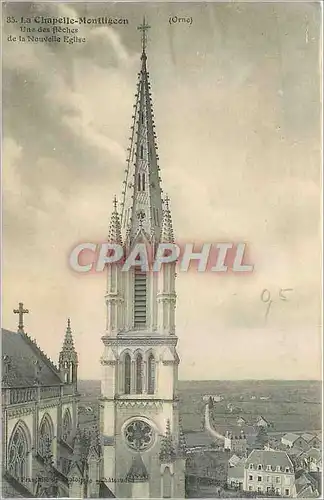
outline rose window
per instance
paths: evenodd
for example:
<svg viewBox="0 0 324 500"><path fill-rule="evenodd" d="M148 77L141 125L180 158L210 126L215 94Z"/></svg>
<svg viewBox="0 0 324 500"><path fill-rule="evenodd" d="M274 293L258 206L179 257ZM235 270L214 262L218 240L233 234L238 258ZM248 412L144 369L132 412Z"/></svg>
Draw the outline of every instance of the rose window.
<svg viewBox="0 0 324 500"><path fill-rule="evenodd" d="M125 429L125 438L128 445L131 449L138 451L143 451L150 447L153 441L153 437L154 437L152 428L145 422L141 420L136 420L129 423Z"/></svg>

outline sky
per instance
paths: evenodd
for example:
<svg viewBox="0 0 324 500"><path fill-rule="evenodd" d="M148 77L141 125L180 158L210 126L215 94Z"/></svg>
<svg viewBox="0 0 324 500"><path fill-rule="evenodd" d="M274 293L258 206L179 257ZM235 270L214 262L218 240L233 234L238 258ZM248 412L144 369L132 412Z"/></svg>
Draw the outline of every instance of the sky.
<svg viewBox="0 0 324 500"><path fill-rule="evenodd" d="M247 242L253 275L178 273L176 318L181 379L319 379L321 375L321 308L320 237L321 215L320 68L320 4L294 3L123 4L119 3L25 4L5 5L4 20L9 16L106 16L128 18L128 25L82 26L79 34L87 39L83 44L25 43L9 42L7 36L18 36L20 25L4 22L3 69L3 327L15 330L18 322L13 310L20 301L31 311L25 318L26 330L56 363L69 316L79 357L79 378L101 378L99 359L103 349L101 338L105 330L105 275L78 275L68 265L69 250L81 241L103 241L107 236L114 195L121 196L140 59L140 36L137 28L145 15L150 26L147 49L163 189L169 195L176 238L188 242ZM272 302L267 320L265 316L267 305L260 300L263 289L270 290ZM192 18L192 23L169 23L173 16ZM280 288L290 288L287 302L279 299Z"/></svg>

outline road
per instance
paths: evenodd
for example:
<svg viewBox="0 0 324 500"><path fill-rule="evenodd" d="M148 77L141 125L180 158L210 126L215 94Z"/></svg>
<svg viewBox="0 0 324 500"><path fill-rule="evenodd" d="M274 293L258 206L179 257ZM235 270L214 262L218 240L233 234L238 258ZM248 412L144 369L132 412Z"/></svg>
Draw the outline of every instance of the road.
<svg viewBox="0 0 324 500"><path fill-rule="evenodd" d="M219 439L224 441L225 439L225 438L222 434L218 433L214 428L213 429L210 423L210 417L209 406L207 403L205 406L205 428L209 433L209 434L213 436L214 438Z"/></svg>

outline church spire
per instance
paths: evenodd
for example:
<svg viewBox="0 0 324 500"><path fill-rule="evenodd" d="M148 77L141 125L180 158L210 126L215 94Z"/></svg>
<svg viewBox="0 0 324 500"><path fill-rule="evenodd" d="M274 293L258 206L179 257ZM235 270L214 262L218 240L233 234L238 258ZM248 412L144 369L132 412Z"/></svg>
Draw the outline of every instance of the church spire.
<svg viewBox="0 0 324 500"><path fill-rule="evenodd" d="M131 128L130 147L128 148L129 154L127 161L126 176L124 183L122 207L122 233L124 241L128 238L132 242L139 231L143 231L149 239L153 238L156 242L160 239L162 219L162 203L156 139L151 92L147 67L147 57L146 53L147 41L147 31L149 27L144 19L139 28L142 32L142 42L141 69L138 75L137 91L135 95L136 101L134 106L133 123Z"/></svg>

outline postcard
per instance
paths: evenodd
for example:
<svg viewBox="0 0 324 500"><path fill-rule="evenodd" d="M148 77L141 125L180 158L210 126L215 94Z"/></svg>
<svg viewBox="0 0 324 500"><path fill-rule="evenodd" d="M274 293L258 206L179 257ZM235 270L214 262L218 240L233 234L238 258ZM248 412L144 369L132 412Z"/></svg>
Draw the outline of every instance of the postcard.
<svg viewBox="0 0 324 500"><path fill-rule="evenodd" d="M321 282L322 164L322 4L318 2L12 2L2 3L3 168L2 323L2 496L60 498L320 498L322 469L322 286Z"/></svg>

